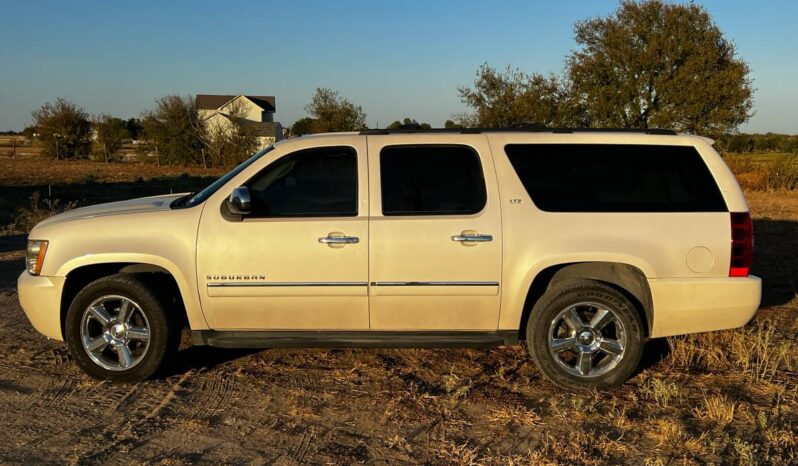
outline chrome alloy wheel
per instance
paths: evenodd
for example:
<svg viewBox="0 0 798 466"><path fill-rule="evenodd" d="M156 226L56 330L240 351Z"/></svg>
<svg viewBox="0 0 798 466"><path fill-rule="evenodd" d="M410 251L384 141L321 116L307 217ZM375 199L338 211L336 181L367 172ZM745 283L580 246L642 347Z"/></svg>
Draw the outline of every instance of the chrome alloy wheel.
<svg viewBox="0 0 798 466"><path fill-rule="evenodd" d="M623 358L627 342L627 335L622 323L613 310L601 304L590 302L583 302L568 307L559 312L551 322L548 334L548 349L558 365L570 374L581 377L597 377L605 374L617 366Z"/></svg>
<svg viewBox="0 0 798 466"><path fill-rule="evenodd" d="M106 295L95 300L84 310L81 320L80 333L83 346L90 358L98 365L108 370L115 371L127 370L137 365L145 356L149 347L150 335L150 327L146 316L139 305L128 298L117 295Z"/></svg>

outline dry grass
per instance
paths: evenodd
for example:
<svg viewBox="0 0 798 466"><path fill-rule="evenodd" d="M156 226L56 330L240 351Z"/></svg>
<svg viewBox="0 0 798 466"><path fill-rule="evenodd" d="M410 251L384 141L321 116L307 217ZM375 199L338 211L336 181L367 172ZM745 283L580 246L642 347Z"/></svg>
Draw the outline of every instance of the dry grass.
<svg viewBox="0 0 798 466"><path fill-rule="evenodd" d="M95 183L112 183L142 181L171 176L218 176L224 173L225 169L211 169L207 170L199 167L158 167L152 164L134 163L106 163L84 160L57 160L39 157L18 157L14 158L0 156L0 186L38 186Z"/></svg>
<svg viewBox="0 0 798 466"><path fill-rule="evenodd" d="M723 158L737 177L742 187L747 190L791 190L798 189L798 157L794 154L729 154Z"/></svg>

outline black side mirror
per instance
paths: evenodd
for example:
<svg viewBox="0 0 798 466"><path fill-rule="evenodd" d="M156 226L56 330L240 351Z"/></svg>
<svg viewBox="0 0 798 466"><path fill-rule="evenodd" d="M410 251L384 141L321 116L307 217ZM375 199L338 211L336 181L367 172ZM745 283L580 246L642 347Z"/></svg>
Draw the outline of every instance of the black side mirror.
<svg viewBox="0 0 798 466"><path fill-rule="evenodd" d="M227 208L230 214L243 216L252 213L252 206L250 194L248 189L245 185L234 189L234 190L226 202Z"/></svg>

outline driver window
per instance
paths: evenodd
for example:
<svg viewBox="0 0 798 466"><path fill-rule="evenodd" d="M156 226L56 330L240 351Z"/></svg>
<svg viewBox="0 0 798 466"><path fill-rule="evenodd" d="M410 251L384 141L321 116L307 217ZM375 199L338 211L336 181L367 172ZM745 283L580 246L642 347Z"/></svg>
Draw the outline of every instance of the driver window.
<svg viewBox="0 0 798 466"><path fill-rule="evenodd" d="M351 147L326 147L301 151L285 156L266 167L246 184L251 194L254 217L320 217L357 216L357 154Z"/></svg>

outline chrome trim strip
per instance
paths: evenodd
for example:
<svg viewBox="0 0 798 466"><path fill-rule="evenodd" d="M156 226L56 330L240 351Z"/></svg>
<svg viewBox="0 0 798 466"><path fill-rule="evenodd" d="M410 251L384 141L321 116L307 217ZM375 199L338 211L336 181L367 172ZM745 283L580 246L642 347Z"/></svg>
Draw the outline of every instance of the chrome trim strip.
<svg viewBox="0 0 798 466"><path fill-rule="evenodd" d="M371 286L385 286L389 287L396 286L498 286L499 282L483 281L405 281L401 282L397 281L395 282L371 282Z"/></svg>
<svg viewBox="0 0 798 466"><path fill-rule="evenodd" d="M367 286L368 282L209 282L206 287L348 287Z"/></svg>

